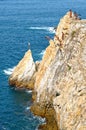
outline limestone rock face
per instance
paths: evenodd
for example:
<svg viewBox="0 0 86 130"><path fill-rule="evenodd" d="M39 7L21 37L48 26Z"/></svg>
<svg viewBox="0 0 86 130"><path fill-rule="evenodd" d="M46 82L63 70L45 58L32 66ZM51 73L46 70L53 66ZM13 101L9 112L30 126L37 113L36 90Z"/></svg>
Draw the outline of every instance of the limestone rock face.
<svg viewBox="0 0 86 130"><path fill-rule="evenodd" d="M55 89L54 89L58 94L59 92L59 97L57 94L53 99L53 105L55 109L56 113L56 117L58 121L58 123L59 129L72 130L85 130L86 128L86 106L86 21L82 20L83 21L75 21L75 22L71 24L70 29L69 36L66 40L65 43L64 52L62 53L63 57L60 63L62 62L63 64L57 68L55 73L54 77L56 77L54 84ZM61 55L60 59L62 57Z"/></svg>
<svg viewBox="0 0 86 130"><path fill-rule="evenodd" d="M34 74L36 70L35 68L35 64L32 57L31 51L29 51L31 50L27 51L23 58L18 64L14 70L11 76L10 77L9 81L10 85L13 85L20 88L25 88L23 87L31 89L34 87Z"/></svg>
<svg viewBox="0 0 86 130"><path fill-rule="evenodd" d="M54 40L50 40L49 42L50 44L46 49L45 53L39 67L39 69L36 76L35 87L36 91L38 91L38 95L37 97L38 99L36 100L39 100L39 96L44 94L44 97L43 95L42 99L43 101L46 96L46 91L48 92L52 91L52 90L54 86L53 81L57 78L53 75L55 75L56 71L60 65L61 66L64 62L64 60L62 58L63 53L63 49L69 36L70 30L71 25L73 21L76 21L74 17L74 15L71 19L69 16L69 12L61 19L56 31L56 33L54 37ZM62 33L63 33L64 37L63 39ZM45 89L45 93L44 91Z"/></svg>
<svg viewBox="0 0 86 130"><path fill-rule="evenodd" d="M16 67L14 71L9 80L11 85L15 85L19 87L27 87L31 89L32 89L34 85L34 92L33 99L35 100L33 105L31 109L34 113L35 114L46 118L47 126L45 123L44 125L39 127L39 128L43 128L43 130L86 130L86 20L79 20L75 18L74 14L73 13L71 18L70 16L70 12L68 12L60 21L60 22L56 30L56 34L55 34L54 38L49 41L50 45L46 48L46 51L40 63L38 62L34 63L32 58L31 51L28 51L23 58Z"/></svg>
<svg viewBox="0 0 86 130"><path fill-rule="evenodd" d="M54 119L57 121L58 126L60 130L85 130L86 128L86 20L76 20L74 16L71 19L69 16L69 11L61 20L58 26L56 31L56 35L54 38L54 40L50 40L50 44L46 50L45 55L44 55L41 63L40 64L36 77L35 88L36 93L37 91L37 99L36 99L38 103L46 102L47 105L51 101L53 105L50 107L54 107L55 113ZM64 33L64 37L62 36L62 32Z"/></svg>

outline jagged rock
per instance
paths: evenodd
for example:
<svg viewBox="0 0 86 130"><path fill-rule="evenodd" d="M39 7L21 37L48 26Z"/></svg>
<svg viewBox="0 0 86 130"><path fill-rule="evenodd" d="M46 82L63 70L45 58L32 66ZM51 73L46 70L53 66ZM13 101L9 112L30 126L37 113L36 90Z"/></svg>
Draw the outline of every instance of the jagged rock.
<svg viewBox="0 0 86 130"><path fill-rule="evenodd" d="M35 63L36 67L36 73L38 71L40 63L40 61L36 61Z"/></svg>
<svg viewBox="0 0 86 130"><path fill-rule="evenodd" d="M23 58L18 64L14 70L12 74L9 79L9 81L10 85L11 85L21 88L26 88L33 89L34 85L34 81L35 79L34 78L34 74L36 70L34 61L33 60L32 55L30 50L26 52Z"/></svg>
<svg viewBox="0 0 86 130"><path fill-rule="evenodd" d="M56 116L54 119L57 121L58 126L60 130L85 130L86 128L86 113L85 115L86 107L86 20L76 20L74 16L71 19L69 16L69 11L61 20L56 31L57 39L55 35L54 40L50 40L50 44L46 50L45 55L44 55L39 67L36 77L35 88L35 90L37 93L36 101L41 104L43 102L48 102L52 101ZM64 32L64 39L62 39L62 32Z"/></svg>
<svg viewBox="0 0 86 130"><path fill-rule="evenodd" d="M44 96L42 97L45 97L41 99L44 100L44 99L46 96L46 91L49 92L51 88L52 91L52 89L53 83L52 85L53 80L55 80L53 76L54 76L55 72L59 65L60 66L62 63L63 65L64 60L62 60L62 56L63 50L62 52L64 45L67 43L65 42L69 35L70 30L70 26L73 21L75 21L73 16L71 19L69 16L69 11L60 21L59 25L58 25L54 39L55 40L50 40L50 42L49 40L50 44L46 49L45 53L39 67L36 77L35 86L37 92L38 90L38 94L37 99L38 97L37 101L38 99L39 101L39 97L42 93L42 96L44 93ZM62 32L64 33L64 37L65 37L63 41L62 36ZM56 36L59 37L59 41L56 37ZM63 46L60 46L60 44L63 44ZM55 60L57 60L57 63L55 63ZM66 28L65 32L64 29L64 28ZM45 93L44 91L45 88Z"/></svg>
<svg viewBox="0 0 86 130"><path fill-rule="evenodd" d="M55 91L59 91L60 92L60 96L53 98L54 107L56 112L56 117L58 121L58 123L59 129L72 130L85 130L86 128L85 119L86 121L86 116L85 112L86 108L86 70L86 32L86 20L83 20L79 21L73 21L70 26L69 36L68 37L65 42L64 52L63 57L63 64L59 67L61 68L57 67L56 74L53 76L58 78L54 81ZM58 72L59 68L61 70Z"/></svg>
<svg viewBox="0 0 86 130"><path fill-rule="evenodd" d="M69 11L60 21L60 22L56 30L56 35L55 33L54 39L49 40L50 44L46 49L46 51L40 63L36 63L36 67L32 58L31 53L29 50L26 54L15 69L13 73L10 78L10 83L11 85L22 86L29 86L30 89L33 85L35 86L34 91L33 99L34 101L35 99L34 104L31 108L32 111L37 115L39 115L43 117L46 117L47 124L43 124L45 125L38 128L42 128L45 130L85 130L86 128L86 75L86 20L79 20L75 18L74 14L72 14L72 18L70 18L69 13ZM30 86L30 82L31 80L31 84Z"/></svg>

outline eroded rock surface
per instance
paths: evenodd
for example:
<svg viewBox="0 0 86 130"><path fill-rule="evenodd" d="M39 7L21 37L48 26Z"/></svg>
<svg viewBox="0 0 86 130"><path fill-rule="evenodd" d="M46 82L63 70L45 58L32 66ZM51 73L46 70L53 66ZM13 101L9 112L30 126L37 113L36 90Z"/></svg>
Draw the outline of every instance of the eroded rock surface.
<svg viewBox="0 0 86 130"><path fill-rule="evenodd" d="M9 81L10 85L16 86L18 88L26 88L33 89L35 80L34 77L35 77L34 73L36 72L35 64L32 57L31 51L30 50L26 52L23 58L18 64L14 70L11 76L10 77Z"/></svg>
<svg viewBox="0 0 86 130"><path fill-rule="evenodd" d="M47 106L43 104L48 104L51 102L53 105L49 107L54 107L55 113L54 117L53 119L57 121L58 129L63 130L85 130L86 128L86 20L81 20L75 19L74 14L72 18L69 17L69 12L61 19L56 31L56 35L54 38L54 40L50 40L50 44L46 50L45 54L40 64L38 72L36 76L35 89L37 93L36 101L40 104L42 103L43 106Z"/></svg>
<svg viewBox="0 0 86 130"><path fill-rule="evenodd" d="M36 62L36 68L33 61L30 50L25 56L15 69L13 73L10 78L10 84L12 84L18 86L27 85L30 89L30 81L32 82L31 86L35 85L34 86L34 92L33 97L34 103L32 107L31 108L34 114L44 117L46 117L46 120L47 124L45 124L39 127L40 129L49 130L86 130L86 20L82 20L76 19L75 15L73 13L71 18L70 16L70 12L69 12L61 19L56 31L54 38L49 41L50 45L48 46L40 64Z"/></svg>

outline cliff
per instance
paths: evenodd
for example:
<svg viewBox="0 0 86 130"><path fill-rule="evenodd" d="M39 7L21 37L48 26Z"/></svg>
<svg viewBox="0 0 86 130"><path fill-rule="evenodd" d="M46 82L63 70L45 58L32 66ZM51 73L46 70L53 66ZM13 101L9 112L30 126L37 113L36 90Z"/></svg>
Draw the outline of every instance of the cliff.
<svg viewBox="0 0 86 130"><path fill-rule="evenodd" d="M37 70L33 69L35 73L35 76L32 74L30 79L34 79L34 89L33 96L34 102L32 107L31 108L34 114L44 117L46 117L46 120L47 124L42 125L38 128L40 129L47 130L85 130L86 128L86 100L86 49L86 20L79 20L72 12L72 17L70 17L70 12L69 12L61 19L56 31L54 38L49 41L50 45L46 48L46 51L39 66ZM15 68L15 69L11 77L17 80L18 79L18 75L20 75L19 69L22 65L20 64L18 69ZM29 73L26 74L28 75L24 77L23 78L24 84L27 77L28 79ZM24 64L24 68L27 68ZM33 67L30 67L30 71L31 69ZM16 75L17 72L17 77ZM9 80L12 81L14 80Z"/></svg>

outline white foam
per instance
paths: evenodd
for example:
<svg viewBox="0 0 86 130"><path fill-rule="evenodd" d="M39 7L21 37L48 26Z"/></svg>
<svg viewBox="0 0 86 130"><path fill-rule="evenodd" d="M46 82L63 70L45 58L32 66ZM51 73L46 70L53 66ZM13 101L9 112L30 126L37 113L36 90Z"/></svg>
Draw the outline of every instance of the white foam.
<svg viewBox="0 0 86 130"><path fill-rule="evenodd" d="M55 31L54 27L49 27L48 30L50 33L55 33Z"/></svg>
<svg viewBox="0 0 86 130"><path fill-rule="evenodd" d="M46 119L39 116L33 116L34 120L35 118L37 119L41 122L39 123L45 123Z"/></svg>
<svg viewBox="0 0 86 130"><path fill-rule="evenodd" d="M32 90L26 90L26 93L32 93Z"/></svg>
<svg viewBox="0 0 86 130"><path fill-rule="evenodd" d="M44 118L38 117L38 118L41 123L45 123L46 119Z"/></svg>
<svg viewBox="0 0 86 130"><path fill-rule="evenodd" d="M29 27L29 29L34 30L45 30L51 33L55 33L55 31L54 27Z"/></svg>
<svg viewBox="0 0 86 130"><path fill-rule="evenodd" d="M30 110L30 107L26 107L26 110Z"/></svg>
<svg viewBox="0 0 86 130"><path fill-rule="evenodd" d="M14 66L13 68L9 68L2 71L7 75L11 75L13 72L15 68Z"/></svg>
<svg viewBox="0 0 86 130"><path fill-rule="evenodd" d="M45 54L45 50L42 50L40 54L39 55L43 56Z"/></svg>

